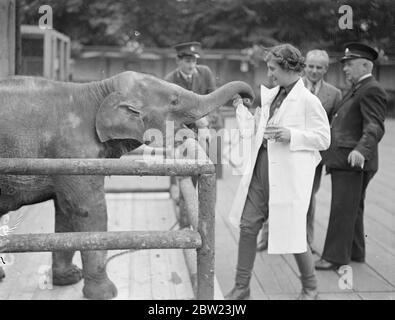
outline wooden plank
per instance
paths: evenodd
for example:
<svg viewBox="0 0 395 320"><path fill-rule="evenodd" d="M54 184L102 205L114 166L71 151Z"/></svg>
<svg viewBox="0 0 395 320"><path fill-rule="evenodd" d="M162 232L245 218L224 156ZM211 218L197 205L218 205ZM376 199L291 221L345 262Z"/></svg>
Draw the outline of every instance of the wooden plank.
<svg viewBox="0 0 395 320"><path fill-rule="evenodd" d="M162 176L143 177L133 176L111 176L105 178L105 188L121 189L134 188L145 189L149 189L153 187L158 188L170 188L170 177Z"/></svg>
<svg viewBox="0 0 395 320"><path fill-rule="evenodd" d="M395 300L395 293L393 292L361 292L363 293L359 293L359 294L363 300Z"/></svg>
<svg viewBox="0 0 395 320"><path fill-rule="evenodd" d="M262 252L257 255L257 263L259 258L263 259L262 260L262 266L258 268L254 271L266 293L268 294L285 293L283 292L292 293L299 293L301 290L301 284L298 278L298 271L291 268L287 260L284 259L283 255L270 255L266 252ZM293 258L291 255L290 257L292 260Z"/></svg>
<svg viewBox="0 0 395 320"><path fill-rule="evenodd" d="M153 265L158 265L158 268L163 274L162 278L166 281L165 286L170 292L166 299L174 299L183 296L183 299L188 298L193 298L193 291L188 271L182 250L172 249L153 252L152 250L151 261ZM147 215L147 223L150 229L165 230L175 230L176 219L172 202L168 200L156 200L158 201L148 203L148 211L151 215ZM158 289L158 287L154 282L153 287ZM161 265L166 267L161 267Z"/></svg>
<svg viewBox="0 0 395 320"><path fill-rule="evenodd" d="M0 0L0 78L10 76L15 74L15 0Z"/></svg>
<svg viewBox="0 0 395 320"><path fill-rule="evenodd" d="M37 290L43 290L39 288L39 273L40 267L51 266L48 262L49 254L41 253L12 253L15 258L15 263L6 270L6 279L0 285L0 289L6 293L5 299L31 299ZM22 208L15 212L10 212L10 225L14 225L14 218L22 214L24 219L16 228L14 232L16 234L29 232L33 229L43 231L53 228L54 217L53 214L54 211L52 201L48 201L44 203Z"/></svg>
<svg viewBox="0 0 395 320"><path fill-rule="evenodd" d="M175 293L174 299L187 299L189 300L194 299L194 295L191 282L189 273L186 267L184 268L179 266L185 265L185 261L184 256L180 254L180 250L170 249L171 250L166 250L168 261L170 276L169 281L173 283L174 289L174 295Z"/></svg>
<svg viewBox="0 0 395 320"><path fill-rule="evenodd" d="M362 299L359 293L349 292L345 292L341 293L323 293L319 294L319 300L360 300Z"/></svg>
<svg viewBox="0 0 395 320"><path fill-rule="evenodd" d="M130 271L131 269L129 280L129 294L131 299L143 299L152 300L151 282L150 278L151 268L151 264L148 250L140 250L134 251L130 258ZM145 201L133 201L132 223L131 228L133 230L144 230L146 223L143 215L146 211L147 206Z"/></svg>
<svg viewBox="0 0 395 320"><path fill-rule="evenodd" d="M130 256L133 252L126 250L116 250L112 251L108 251L107 266L107 271L110 279L117 285L118 295L115 299L118 300L124 300L129 299L129 276L131 271L130 268ZM125 231L130 230L132 215L133 205L131 200L115 198L110 195L106 195L107 208L108 214L108 231Z"/></svg>
<svg viewBox="0 0 395 320"><path fill-rule="evenodd" d="M168 261L166 257L167 251L157 249L155 250L149 250L151 265L151 271L150 275L151 279L152 297L154 300L173 299L175 298L174 282L169 281L171 278L168 268ZM157 200L154 202L146 202L147 207L144 215L145 221L145 228L148 230L169 230L171 227L171 223L169 217L169 207L166 208L166 203L162 200ZM173 216L173 222L175 220Z"/></svg>
<svg viewBox="0 0 395 320"><path fill-rule="evenodd" d="M348 292L344 293L319 293L318 298L318 300L361 300L361 297L356 293L351 293ZM269 295L269 300L293 300L297 298L298 294L271 294L273 295Z"/></svg>
<svg viewBox="0 0 395 320"><path fill-rule="evenodd" d="M150 275L151 279L152 295L153 300L175 299L174 283L170 281L171 277L170 273L168 269L168 262L164 250L155 249L153 250L149 250L150 255L151 267L151 271Z"/></svg>
<svg viewBox="0 0 395 320"><path fill-rule="evenodd" d="M389 283L387 279L386 279L380 274L369 264L364 264L352 262L350 265L353 271L353 276L354 290L358 292L371 291L369 292L382 291L394 291L395 287Z"/></svg>

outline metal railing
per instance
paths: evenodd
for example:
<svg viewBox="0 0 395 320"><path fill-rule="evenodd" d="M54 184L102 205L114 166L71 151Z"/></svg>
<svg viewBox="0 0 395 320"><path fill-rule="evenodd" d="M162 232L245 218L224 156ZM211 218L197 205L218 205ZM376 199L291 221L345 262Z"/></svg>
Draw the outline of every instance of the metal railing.
<svg viewBox="0 0 395 320"><path fill-rule="evenodd" d="M39 159L17 158L1 158L0 163L0 174L21 175L101 175L174 176L198 176L198 201L197 218L194 222L194 230L164 231L134 231L112 232L79 232L47 234L17 234L0 237L0 251L5 252L21 252L93 250L144 249L175 248L196 249L196 298L213 300L214 296L214 265L215 243L215 169L213 164L208 161L174 160L161 160L161 162L123 159Z"/></svg>

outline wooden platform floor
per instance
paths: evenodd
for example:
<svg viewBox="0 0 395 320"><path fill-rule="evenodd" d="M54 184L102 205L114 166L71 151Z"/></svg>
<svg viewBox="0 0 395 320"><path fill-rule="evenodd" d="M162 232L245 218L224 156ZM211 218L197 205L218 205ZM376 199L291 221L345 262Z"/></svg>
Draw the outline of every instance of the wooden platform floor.
<svg viewBox="0 0 395 320"><path fill-rule="evenodd" d="M341 289L341 275L333 271L317 271L319 285L320 299L395 299L395 143L395 120L388 120L386 124L387 131L380 146L380 169L368 187L366 203L365 222L367 253L367 262L363 264L351 263L353 274L353 289ZM193 295L184 258L180 250L142 250L128 253L118 256L116 251L110 251L108 257L114 256L108 263L108 273L119 289L118 299L191 299ZM14 255L14 264L6 268L7 277L0 283L0 300L7 299L82 299L82 283L67 287L55 287L51 290L40 289L39 284L44 272L50 265L51 257L49 253L24 253ZM151 194L143 198L130 195L108 195L109 230L167 230L175 224L174 209L170 200L158 198ZM231 169L227 164L224 168L224 179L218 180L217 191L216 220L216 276L219 286L218 292L226 293L233 287L237 254L238 232L228 221L228 215L240 177L231 174ZM296 265L292 255L269 255L265 252L257 255L251 284L252 292L252 299L294 299L301 289ZM51 201L42 204L23 208L25 219L17 229L16 233L53 232L53 207ZM318 194L316 219L315 248L321 253L323 246L328 222L331 187L329 177L325 176ZM146 180L133 181L133 186L148 188L164 186L168 183L167 178L150 178ZM121 177L113 177L108 180L109 187L127 187L131 178ZM234 127L232 121L227 120L227 127ZM75 262L79 264L79 256L77 252Z"/></svg>
<svg viewBox="0 0 395 320"><path fill-rule="evenodd" d="M318 271L317 275L320 294L320 299L395 299L395 143L395 120L387 120L386 125L386 133L380 145L380 169L368 187L365 214L365 224L367 255L367 260L365 264L351 263L353 275L353 289L343 289L341 275L334 271ZM231 175L230 166L225 166L225 172L224 179L218 181L217 191L216 222L216 264L217 276L222 292L226 293L233 287L237 256L238 230L229 223L228 216L238 183L240 177ZM292 255L269 255L264 252L257 255L251 284L252 292L252 299L294 299L301 290L297 267ZM318 193L315 227L315 247L320 254L323 248L329 216L331 186L329 176L324 176L321 187ZM228 123L227 127L234 127L234 123Z"/></svg>
<svg viewBox="0 0 395 320"><path fill-rule="evenodd" d="M108 251L107 269L109 276L118 287L118 299L140 299L144 300L183 299L190 299L194 297L189 275L182 250L176 249L170 249L162 250L119 251ZM0 300L28 299L35 300L47 299L66 300L83 299L82 292L82 281L75 285L63 287L55 286L51 289L42 289L45 272L51 267L51 253L20 253L14 255L14 263L5 268L6 278L0 282ZM139 230L168 230L173 227L177 228L172 199L166 194L107 194L107 200L109 219L108 229L112 231ZM14 220L20 213L24 213L24 220L18 227L15 233L52 233L54 229L54 211L52 201L41 204L25 207L10 215ZM112 177L107 180L107 185L111 187L132 186L149 188L153 186L158 187L168 186L169 182L167 177L147 177L143 178L129 177ZM76 264L81 266L79 251L74 258Z"/></svg>

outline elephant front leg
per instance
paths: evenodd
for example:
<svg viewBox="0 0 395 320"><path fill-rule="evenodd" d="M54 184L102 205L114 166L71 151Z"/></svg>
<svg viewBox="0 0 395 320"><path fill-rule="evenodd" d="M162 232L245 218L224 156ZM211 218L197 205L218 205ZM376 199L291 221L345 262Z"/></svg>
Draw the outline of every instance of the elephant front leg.
<svg viewBox="0 0 395 320"><path fill-rule="evenodd" d="M73 258L75 251L57 251L52 253L52 272L53 284L58 286L71 285L79 282L82 278L82 270L72 263ZM68 212L69 213L64 212L56 199L55 200L55 232L58 233L69 232L73 232L72 221L71 222L72 213Z"/></svg>
<svg viewBox="0 0 395 320"><path fill-rule="evenodd" d="M63 185L57 195L59 202L59 206L71 212L72 225L75 232L88 232L107 231L107 213L104 190L104 178L100 177L76 177L64 177L62 180ZM86 298L93 299L109 299L114 298L117 294L117 289L106 273L106 265L107 251L82 251L81 254L83 269L83 274L84 282L83 293Z"/></svg>

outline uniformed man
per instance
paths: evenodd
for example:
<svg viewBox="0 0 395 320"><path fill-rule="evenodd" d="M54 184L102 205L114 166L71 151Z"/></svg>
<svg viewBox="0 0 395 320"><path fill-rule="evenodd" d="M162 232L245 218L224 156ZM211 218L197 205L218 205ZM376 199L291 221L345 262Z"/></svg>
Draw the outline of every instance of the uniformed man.
<svg viewBox="0 0 395 320"><path fill-rule="evenodd" d="M335 269L342 265L347 265L350 261L365 262L365 237L363 221L364 201L368 184L378 170L378 145L384 134L384 122L387 105L387 97L384 90L372 75L373 63L378 57L377 51L363 43L349 43L345 49L345 54L341 59L346 77L352 84L351 88L345 95L339 104L334 108L331 124L331 146L323 155L323 161L331 173L332 187L332 196L329 223L322 258L316 262L315 269L324 270Z"/></svg>
<svg viewBox="0 0 395 320"><path fill-rule="evenodd" d="M165 76L165 80L176 84L186 89L202 95L210 93L216 89L216 85L214 76L208 65L197 65L197 59L201 57L202 53L201 43L197 42L188 42L184 43L181 43L174 46L177 54L176 60L177 68ZM218 129L223 127L223 121L218 111L216 111L211 114L198 120L192 125L188 125L188 127L196 132L200 129L211 128ZM217 159L211 159L217 163L217 177L220 177L220 152L217 152Z"/></svg>

